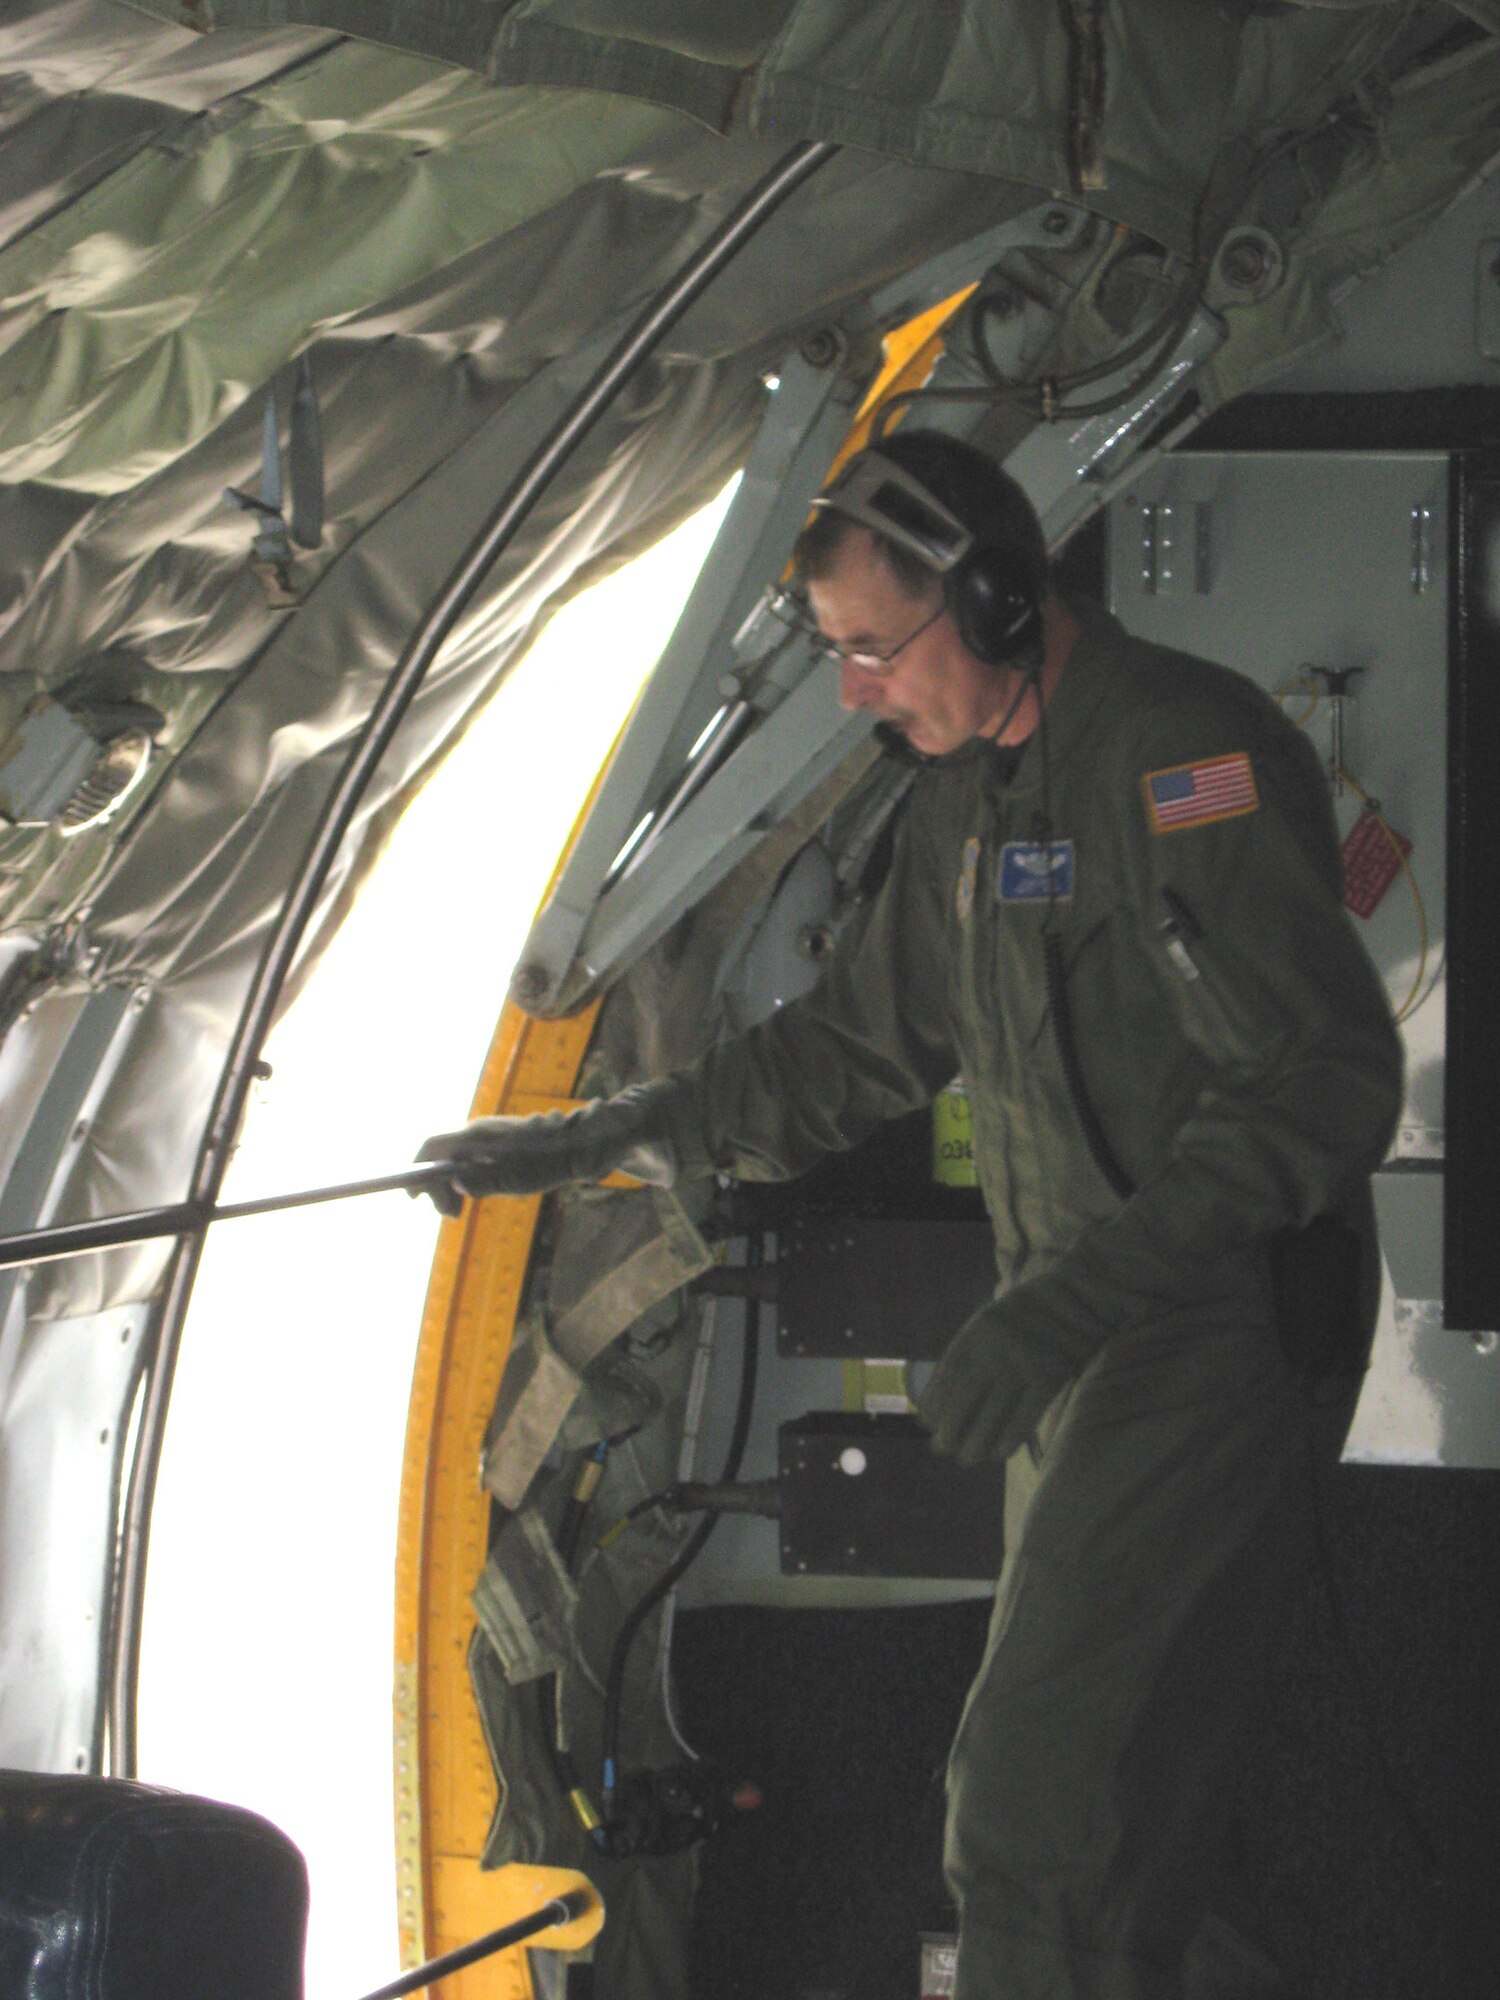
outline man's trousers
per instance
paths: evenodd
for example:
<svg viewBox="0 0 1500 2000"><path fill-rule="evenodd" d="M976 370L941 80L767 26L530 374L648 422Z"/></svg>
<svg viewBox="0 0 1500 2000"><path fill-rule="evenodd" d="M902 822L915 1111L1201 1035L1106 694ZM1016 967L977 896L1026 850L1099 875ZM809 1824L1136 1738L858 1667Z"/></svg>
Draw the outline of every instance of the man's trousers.
<svg viewBox="0 0 1500 2000"><path fill-rule="evenodd" d="M1291 1581L1302 1576L1315 1521L1314 1481L1334 1462L1352 1409L1354 1382L1314 1391L1283 1359L1272 1322L1269 1283L1260 1259L1247 1256L1219 1295L1113 1337L1049 1411L1035 1439L1007 1467L1006 1555L983 1663L970 1694L950 1760L947 1871L962 1914L956 2000L1281 2000L1288 1990L1273 1964L1241 1934L1215 1900L1226 1774L1238 1729Z"/></svg>

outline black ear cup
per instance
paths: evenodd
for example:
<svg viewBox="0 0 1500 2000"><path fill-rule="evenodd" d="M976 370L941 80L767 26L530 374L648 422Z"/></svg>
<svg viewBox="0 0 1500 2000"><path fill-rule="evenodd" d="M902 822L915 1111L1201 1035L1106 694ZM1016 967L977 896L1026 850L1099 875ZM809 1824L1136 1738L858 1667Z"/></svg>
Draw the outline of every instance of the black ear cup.
<svg viewBox="0 0 1500 2000"><path fill-rule="evenodd" d="M1016 554L996 544L980 542L970 549L944 580L946 603L965 646L981 660L998 666L1032 649L1041 636L1041 607L1033 578L1026 564Z"/></svg>

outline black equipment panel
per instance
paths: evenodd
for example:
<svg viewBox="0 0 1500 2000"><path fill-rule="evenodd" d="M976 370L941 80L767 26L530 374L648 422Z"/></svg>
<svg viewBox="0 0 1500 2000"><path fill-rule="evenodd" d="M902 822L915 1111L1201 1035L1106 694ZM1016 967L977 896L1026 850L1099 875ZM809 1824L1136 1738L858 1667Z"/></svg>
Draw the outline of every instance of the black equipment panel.
<svg viewBox="0 0 1500 2000"><path fill-rule="evenodd" d="M989 1224L981 1219L900 1219L853 1215L802 1214L783 1225L777 1245L778 1351L790 1356L937 1360L963 1322L990 1297L997 1282Z"/></svg>
<svg viewBox="0 0 1500 2000"><path fill-rule="evenodd" d="M1494 1192L1500 1172L1500 1024L1494 1000L1500 972L1500 931L1494 921L1495 882L1500 860L1500 796L1495 783L1495 742L1500 720L1500 612L1495 583L1495 547L1500 534L1500 462L1490 452L1455 455L1450 523L1453 590L1450 633L1448 878L1447 891L1449 970L1446 1021L1443 1291L1445 1328L1474 1333L1500 1325L1500 1232L1494 1228Z"/></svg>
<svg viewBox="0 0 1500 2000"><path fill-rule="evenodd" d="M781 1566L783 1573L996 1581L1003 1556L1004 1466L996 1461L969 1470L938 1454L916 1420L897 1416L815 1412L781 1426L778 1435L781 1498Z"/></svg>

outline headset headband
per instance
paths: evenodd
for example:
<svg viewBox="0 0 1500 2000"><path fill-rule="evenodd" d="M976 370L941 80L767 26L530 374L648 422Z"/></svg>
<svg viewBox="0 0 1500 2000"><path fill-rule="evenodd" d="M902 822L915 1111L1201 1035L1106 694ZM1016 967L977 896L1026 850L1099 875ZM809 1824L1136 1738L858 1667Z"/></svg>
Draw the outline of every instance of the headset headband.
<svg viewBox="0 0 1500 2000"><path fill-rule="evenodd" d="M975 536L951 511L940 503L909 471L874 449L865 449L850 460L827 491L812 502L814 509L837 513L874 530L941 575L953 570L974 546Z"/></svg>

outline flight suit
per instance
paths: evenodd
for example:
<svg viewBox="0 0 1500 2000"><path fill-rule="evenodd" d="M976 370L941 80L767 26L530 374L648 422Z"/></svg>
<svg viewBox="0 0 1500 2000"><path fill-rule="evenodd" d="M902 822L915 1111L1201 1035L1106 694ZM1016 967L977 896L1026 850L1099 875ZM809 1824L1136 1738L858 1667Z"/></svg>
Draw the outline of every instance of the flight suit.
<svg viewBox="0 0 1500 2000"><path fill-rule="evenodd" d="M1008 1468L1007 1549L987 1651L953 1749L947 1867L961 1909L960 2000L1239 2000L1282 1991L1272 1968L1205 1912L1214 1784L1277 1575L1308 1528L1308 1447L1334 1452L1362 1356L1346 1355L1322 1389L1282 1350L1271 1245L1317 1217L1341 1216L1364 1249L1363 1329L1374 1311L1368 1177L1387 1148L1401 1101L1401 1051L1383 990L1341 905L1339 857L1327 782L1312 747L1266 695L1231 671L1132 640L1106 612L1078 604L1080 630L1040 729L1015 765L978 740L918 776L870 917L815 992L673 1079L666 1090L673 1149L683 1170L769 1179L795 1174L964 1077L1001 1284L971 1335L1019 1370L1041 1419ZM1053 934L1083 1087L1114 1163L1100 1164L1063 1063L1043 938Z"/></svg>

